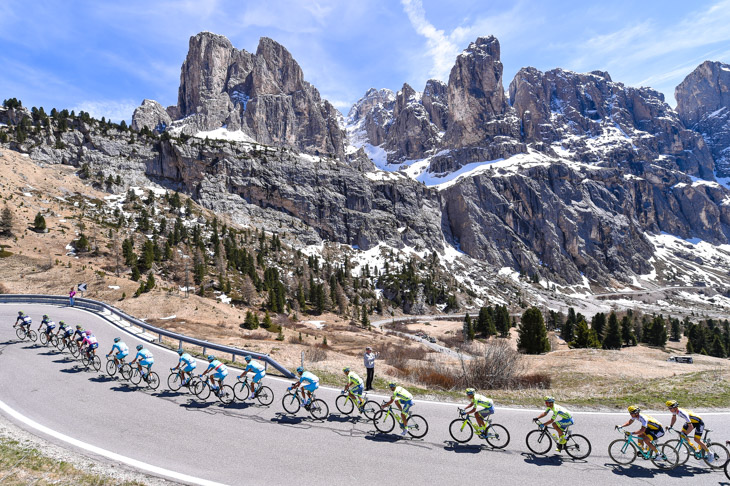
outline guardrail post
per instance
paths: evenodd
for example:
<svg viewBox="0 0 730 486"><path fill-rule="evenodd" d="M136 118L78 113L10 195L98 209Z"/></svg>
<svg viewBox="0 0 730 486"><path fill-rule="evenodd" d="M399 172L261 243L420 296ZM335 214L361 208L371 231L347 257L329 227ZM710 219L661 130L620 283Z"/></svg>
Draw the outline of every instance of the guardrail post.
<svg viewBox="0 0 730 486"><path fill-rule="evenodd" d="M236 358L236 354L232 353L232 362L235 363Z"/></svg>
<svg viewBox="0 0 730 486"><path fill-rule="evenodd" d="M203 347L203 353L202 353L204 357L207 355L206 348L207 347Z"/></svg>
<svg viewBox="0 0 730 486"><path fill-rule="evenodd" d="M179 340L179 344L178 349L183 349L183 347L182 340Z"/></svg>
<svg viewBox="0 0 730 486"><path fill-rule="evenodd" d="M162 343L162 334L160 333L158 333L158 343Z"/></svg>

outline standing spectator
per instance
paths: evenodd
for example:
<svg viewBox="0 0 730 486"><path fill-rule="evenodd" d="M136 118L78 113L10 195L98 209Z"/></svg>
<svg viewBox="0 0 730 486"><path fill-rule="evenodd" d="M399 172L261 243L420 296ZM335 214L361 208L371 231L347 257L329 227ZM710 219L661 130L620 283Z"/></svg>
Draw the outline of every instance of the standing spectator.
<svg viewBox="0 0 730 486"><path fill-rule="evenodd" d="M374 364L375 360L379 357L379 353L373 353L372 348L369 346L365 348L364 359L364 364L366 368L367 375L366 380L366 386L365 390L372 390L372 384L374 376Z"/></svg>
<svg viewBox="0 0 730 486"><path fill-rule="evenodd" d="M69 296L70 306L74 306L74 298L76 294L76 292L74 289L74 287L72 287L69 293Z"/></svg>

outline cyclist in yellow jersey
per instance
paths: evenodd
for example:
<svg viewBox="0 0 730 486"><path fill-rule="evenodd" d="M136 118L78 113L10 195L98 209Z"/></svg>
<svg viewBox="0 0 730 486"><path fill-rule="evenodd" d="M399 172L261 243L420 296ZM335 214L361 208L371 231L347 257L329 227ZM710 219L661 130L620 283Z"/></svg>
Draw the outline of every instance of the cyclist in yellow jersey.
<svg viewBox="0 0 730 486"><path fill-rule="evenodd" d="M628 407L628 411L631 417L629 421L619 427L623 428L629 425L635 421L637 421L641 424L641 428L632 434L639 438L639 443L644 449L647 445L652 451L654 456L660 453L653 442L664 435L664 429L660 422L649 415L641 413L641 409L637 406L633 405Z"/></svg>
<svg viewBox="0 0 730 486"><path fill-rule="evenodd" d="M400 435L405 436L407 433L407 423L409 411L413 404L412 394L402 387L397 385L397 383L391 381L388 385L393 394L392 398L381 406L381 410L390 405L395 399L395 404L401 411L402 424L401 425L402 431Z"/></svg>
<svg viewBox="0 0 730 486"><path fill-rule="evenodd" d="M476 420L481 430L478 435L483 438L486 431L484 430L485 424L484 419L488 419L489 415L494 414L493 400L484 396L485 395L478 394L474 388L466 388L466 395L472 401L466 407L464 411L465 415L474 414ZM482 407L481 411L477 411L477 407Z"/></svg>
<svg viewBox="0 0 730 486"><path fill-rule="evenodd" d="M666 404L672 414L671 422L669 428L671 429L675 423L677 417L685 421L682 431L689 437L691 432L694 430L694 439L703 451L703 456L707 455L709 451L707 447L701 439L706 425L700 416L689 410L683 409L678 407L678 402L674 400L670 400L666 402Z"/></svg>
<svg viewBox="0 0 730 486"><path fill-rule="evenodd" d="M545 396L544 398L545 404L547 408L545 412L538 416L533 420L539 420L552 412L552 416L550 420L544 423L545 426L552 424L553 428L558 432L557 445L557 451L561 452L566 441L565 434L565 429L574 423L572 416L568 411L555 404L555 399L551 396Z"/></svg>
<svg viewBox="0 0 730 486"><path fill-rule="evenodd" d="M362 396L364 385L363 380L355 372L351 371L349 367L343 368L343 373L347 375L348 379L348 382L344 389L344 392L349 394L352 398L356 398L358 403L358 408L361 412L364 401Z"/></svg>

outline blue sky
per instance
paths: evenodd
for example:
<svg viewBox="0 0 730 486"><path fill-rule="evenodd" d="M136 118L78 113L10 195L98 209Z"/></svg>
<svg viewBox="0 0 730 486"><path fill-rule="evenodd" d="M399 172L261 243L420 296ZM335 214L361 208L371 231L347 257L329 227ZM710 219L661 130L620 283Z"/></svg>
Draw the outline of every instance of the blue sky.
<svg viewBox="0 0 730 486"><path fill-rule="evenodd" d="M55 107L89 111L93 116L130 120L133 110L147 97L166 105L176 104L181 64L186 56L189 36L206 30L227 36L236 48L255 51L259 37L267 36L283 44L301 65L306 79L344 113L370 87L398 90L405 81L420 91L428 78L447 80L456 55L478 37L493 34L500 40L505 90L520 67L533 66L544 71L558 67L583 72L599 69L608 71L614 80L635 86L650 86L664 93L668 102L674 107L673 88L700 63L708 59L730 63L730 1L584 1L382 0L269 0L91 1L3 0L0 4L0 98L18 97L28 106Z"/></svg>

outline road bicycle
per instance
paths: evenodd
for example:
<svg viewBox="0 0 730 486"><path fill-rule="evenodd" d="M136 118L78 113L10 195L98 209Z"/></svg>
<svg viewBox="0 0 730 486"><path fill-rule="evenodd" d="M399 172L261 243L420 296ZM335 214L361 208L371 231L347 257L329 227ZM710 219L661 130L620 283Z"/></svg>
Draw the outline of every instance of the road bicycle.
<svg viewBox="0 0 730 486"><path fill-rule="evenodd" d="M79 356L79 345L77 341L76 341L72 338L71 337L67 347L68 350L75 359Z"/></svg>
<svg viewBox="0 0 730 486"><path fill-rule="evenodd" d="M709 452L705 457L701 448L696 449L690 444L688 436L682 431L678 431L670 428L669 430L679 435L679 439L672 439L667 441L665 445L672 448L677 452L679 460L678 465L684 465L691 456L698 460L704 460L707 465L714 469L718 469L723 468L730 458L728 450L724 445L710 441L709 433L711 430L705 428L704 433L703 441L708 448Z"/></svg>
<svg viewBox="0 0 730 486"><path fill-rule="evenodd" d="M55 341L57 339L55 335L53 333L46 331L39 333L39 335L40 343L45 346L46 345L50 344L54 346L56 346Z"/></svg>
<svg viewBox="0 0 730 486"><path fill-rule="evenodd" d="M490 446L494 448L501 449L507 446L510 440L510 435L508 431L504 426L492 423L491 418L487 418L485 426L481 427L476 421L472 422L472 415L465 412L466 410L459 408L459 418L452 421L449 426L449 432L451 436L456 442L465 443L472 439L475 429L479 437L485 439Z"/></svg>
<svg viewBox="0 0 730 486"><path fill-rule="evenodd" d="M131 373L129 379L133 384L138 385L143 381L145 381L146 385L153 390L155 390L159 387L160 381L159 376L157 373L149 371L144 375L141 373L138 367L133 367L135 368L131 368Z"/></svg>
<svg viewBox="0 0 730 486"><path fill-rule="evenodd" d="M679 463L679 453L667 443L660 445L653 441L652 442L657 448L659 452L656 456L650 448L645 449L638 443L638 439L631 432L623 430L623 427L616 426L615 429L624 435L624 439L617 439L611 442L608 447L608 451L609 455L613 461L621 465L630 465L639 455L646 460L651 460L654 465L661 469L674 469Z"/></svg>
<svg viewBox="0 0 730 486"><path fill-rule="evenodd" d="M374 401L367 399L367 393L363 394L362 398L363 402L363 406L360 406L357 399L348 391L342 390L341 395L336 398L335 403L337 410L344 415L350 415L356 409L369 420L372 420L375 414L380 410L380 406Z"/></svg>
<svg viewBox="0 0 730 486"><path fill-rule="evenodd" d="M170 373L167 379L168 388L172 391L179 391L183 386L187 388L189 392L194 394L195 387L200 380L197 376L190 376L186 382L181 368L176 369L174 368L170 368ZM188 373L191 375L193 373Z"/></svg>
<svg viewBox="0 0 730 486"><path fill-rule="evenodd" d="M730 464L730 459L728 462L727 460L724 466L724 472L727 478L730 480L730 472L729 468ZM730 441L726 441L726 446L729 447L730 447Z"/></svg>
<svg viewBox="0 0 730 486"><path fill-rule="evenodd" d="M54 342L53 343L59 351L63 351L64 349L68 347L68 344L72 341L66 341L71 338L68 338L64 335L60 335L62 336L56 336L56 338Z"/></svg>
<svg viewBox="0 0 730 486"><path fill-rule="evenodd" d="M311 401L306 405L304 407L314 419L321 420L325 420L329 413L329 408L325 401L316 398L315 392L311 392ZM288 392L282 399L282 405L286 412L290 414L296 414L302 406L301 400L296 391L292 392L292 387L287 388Z"/></svg>
<svg viewBox="0 0 730 486"><path fill-rule="evenodd" d="M38 338L37 332L30 328L26 329L23 325L16 327L16 333L17 337L21 340L25 340L27 338L35 343Z"/></svg>
<svg viewBox="0 0 730 486"><path fill-rule="evenodd" d="M120 374L124 379L129 380L131 376L131 366L125 362L123 357L120 361L121 364L117 365L114 358L107 354L106 371L110 377L114 377L119 370Z"/></svg>
<svg viewBox="0 0 730 486"><path fill-rule="evenodd" d="M96 354L86 350L82 353L81 359L82 365L86 368L92 367L97 372L101 370L101 360Z"/></svg>
<svg viewBox="0 0 730 486"><path fill-rule="evenodd" d="M421 415L407 413L407 426L404 427L401 416L401 410L395 409L391 403L386 410L382 408L388 401L383 401L373 418L373 422L377 430L383 433L390 433L394 428L397 421L401 429L405 429L409 435L415 438L422 438L428 433L428 423Z"/></svg>
<svg viewBox="0 0 730 486"><path fill-rule="evenodd" d="M530 432L526 435L526 443L528 448L534 453L540 455L546 454L551 448L554 439L558 439L550 433L545 425L538 420L532 420L539 428ZM589 440L585 437L579 434L572 434L570 431L570 425L564 429L564 436L567 441L563 445L563 450L571 457L575 459L583 459L589 456L592 448Z"/></svg>
<svg viewBox="0 0 730 486"><path fill-rule="evenodd" d="M260 383L255 390L254 397L261 405L268 406L273 403L275 397L271 388ZM243 380L239 379L233 387L235 398L241 401L244 401L248 399L250 394L249 377L247 374Z"/></svg>
<svg viewBox="0 0 730 486"><path fill-rule="evenodd" d="M209 382L210 376L204 377L202 375L198 375L194 385L193 392L200 400L205 400L210 396L211 392L224 404L227 405L231 404L235 400L235 395L232 387L228 385L223 385L219 388L214 389Z"/></svg>

